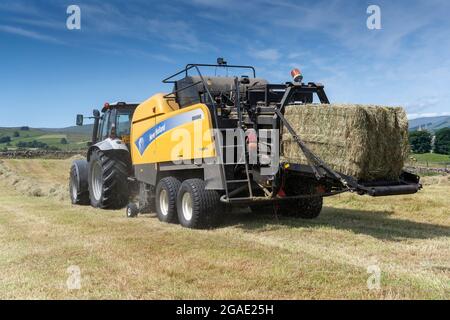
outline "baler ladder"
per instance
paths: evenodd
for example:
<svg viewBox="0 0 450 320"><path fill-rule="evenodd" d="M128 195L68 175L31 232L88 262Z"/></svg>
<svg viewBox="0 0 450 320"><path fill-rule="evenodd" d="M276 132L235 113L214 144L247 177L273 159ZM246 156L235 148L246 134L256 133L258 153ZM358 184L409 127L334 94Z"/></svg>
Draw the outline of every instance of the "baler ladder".
<svg viewBox="0 0 450 320"><path fill-rule="evenodd" d="M249 166L246 155L247 151L245 137L244 128L240 98L240 94L239 81L237 77L235 79L235 104L238 114L238 119L239 135L241 138L240 144L242 145L243 151L242 155L244 159L244 163L246 176L246 180L241 180L242 182L246 182L248 187L249 197L252 198L253 196L251 178L250 180ZM233 180L225 182L228 183L233 183Z"/></svg>
<svg viewBox="0 0 450 320"><path fill-rule="evenodd" d="M238 114L238 132L240 140L238 145L224 146L227 147L238 148L242 148L241 158L238 159L238 163L244 162L245 172L246 178L237 180L227 180L225 170L224 168L226 159L224 159L223 153L220 155L223 161L222 167L224 179L226 198L228 200L234 199L229 195L237 194L246 190L247 189L249 195L247 199L252 199L253 195L252 184L249 169L249 164L247 160L247 151L245 137L243 118L241 105L240 100L240 94L239 81L237 77L235 79L235 100L234 104ZM229 185L235 184L239 184L243 183L247 184L233 190L229 193ZM227 129L222 130L226 131Z"/></svg>

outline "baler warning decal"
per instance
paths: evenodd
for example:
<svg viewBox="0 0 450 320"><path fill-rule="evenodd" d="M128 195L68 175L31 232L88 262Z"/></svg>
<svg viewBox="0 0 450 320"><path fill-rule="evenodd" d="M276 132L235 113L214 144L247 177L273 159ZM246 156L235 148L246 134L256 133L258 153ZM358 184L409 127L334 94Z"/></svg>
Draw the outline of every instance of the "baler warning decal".
<svg viewBox="0 0 450 320"><path fill-rule="evenodd" d="M164 120L158 123L154 126L149 129L136 140L135 144L138 149L140 154L142 155L150 144L157 138L163 134L181 125L191 122L204 119L204 113L202 109L195 109L190 111L182 113Z"/></svg>

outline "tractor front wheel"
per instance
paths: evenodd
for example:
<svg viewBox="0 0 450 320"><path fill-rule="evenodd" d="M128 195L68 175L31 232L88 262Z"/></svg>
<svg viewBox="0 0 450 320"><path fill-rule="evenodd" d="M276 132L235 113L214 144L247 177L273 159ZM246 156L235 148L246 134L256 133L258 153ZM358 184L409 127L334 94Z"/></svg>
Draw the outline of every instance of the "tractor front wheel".
<svg viewBox="0 0 450 320"><path fill-rule="evenodd" d="M70 196L72 204L81 205L85 205L89 204L89 199L88 176L88 165L86 160L77 160L72 163L70 171L70 175L69 186Z"/></svg>

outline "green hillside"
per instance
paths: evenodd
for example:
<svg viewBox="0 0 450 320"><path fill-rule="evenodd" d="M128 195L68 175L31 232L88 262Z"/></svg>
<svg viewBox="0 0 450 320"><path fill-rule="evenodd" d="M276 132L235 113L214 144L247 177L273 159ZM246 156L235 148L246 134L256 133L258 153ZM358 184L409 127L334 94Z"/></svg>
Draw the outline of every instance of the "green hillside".
<svg viewBox="0 0 450 320"><path fill-rule="evenodd" d="M86 148L86 144L90 139L90 133L88 128L81 127L77 130L73 130L72 127L59 129L29 128L28 130L24 130L18 127L14 127L10 128L0 127L0 141L7 139L6 137L10 137L11 141L9 143L5 141L0 142L0 150L4 150L6 148L9 150L13 150L17 149L19 143L30 143L34 141L44 143L50 147L55 147L62 150L77 150ZM67 144L61 143L62 138L66 140ZM31 147L24 147L27 149Z"/></svg>

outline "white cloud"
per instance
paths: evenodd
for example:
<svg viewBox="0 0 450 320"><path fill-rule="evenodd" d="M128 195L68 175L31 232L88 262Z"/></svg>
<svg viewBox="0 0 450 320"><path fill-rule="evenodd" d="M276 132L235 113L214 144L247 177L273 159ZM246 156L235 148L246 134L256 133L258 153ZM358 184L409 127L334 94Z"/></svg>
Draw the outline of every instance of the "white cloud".
<svg viewBox="0 0 450 320"><path fill-rule="evenodd" d="M61 19L60 21L48 18L43 18L42 16L38 18L14 18L10 20L12 22L18 24L22 24L35 27L50 29L61 30L66 28L65 20Z"/></svg>
<svg viewBox="0 0 450 320"><path fill-rule="evenodd" d="M33 39L52 43L63 44L63 42L53 37L33 31L17 27L5 25L0 25L0 32L4 32L6 33L13 34Z"/></svg>
<svg viewBox="0 0 450 320"><path fill-rule="evenodd" d="M36 15L40 13L40 11L33 3L20 1L16 0L17 1L7 1L3 0L0 4L0 11L11 12L11 13L20 14L32 15Z"/></svg>
<svg viewBox="0 0 450 320"><path fill-rule="evenodd" d="M266 60L275 61L279 59L280 57L280 53L278 49L270 48L268 49L260 49L262 50L255 49L251 50L251 51L250 55L257 59L262 59Z"/></svg>
<svg viewBox="0 0 450 320"><path fill-rule="evenodd" d="M431 96L427 97L422 97L416 101L407 103L406 102L405 106L409 111L414 112L418 112L431 109L439 104L440 101L438 97L434 96Z"/></svg>
<svg viewBox="0 0 450 320"><path fill-rule="evenodd" d="M216 51L214 44L210 44L200 39L197 34L195 27L184 19L183 15L172 9L163 15L159 14L147 15L142 7L137 13L130 10L123 10L118 7L108 3L99 3L97 4L85 4L81 6L82 10L86 15L86 27L90 32L107 36L114 36L119 35L127 38L153 42L158 41L158 45L164 47L174 49L178 51L201 52ZM154 3L154 9L156 13L156 6Z"/></svg>

